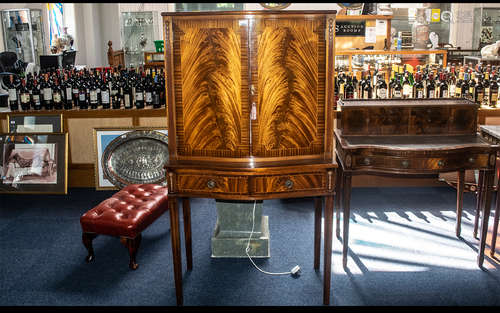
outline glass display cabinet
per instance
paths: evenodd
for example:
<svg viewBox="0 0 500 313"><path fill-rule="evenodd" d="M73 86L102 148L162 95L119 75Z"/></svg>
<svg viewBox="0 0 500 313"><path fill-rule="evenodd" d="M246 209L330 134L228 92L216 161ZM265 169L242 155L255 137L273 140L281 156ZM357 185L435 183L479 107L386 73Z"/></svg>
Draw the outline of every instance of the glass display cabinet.
<svg viewBox="0 0 500 313"><path fill-rule="evenodd" d="M124 51L125 61L125 65L128 67L132 67L143 66L145 63L144 56L144 52L149 51L155 51L154 39L155 37L155 32L158 27L158 20L156 15L151 12L121 12L122 47Z"/></svg>
<svg viewBox="0 0 500 313"><path fill-rule="evenodd" d="M374 70L377 63L381 71L391 71L393 65L411 64L414 68L418 65L428 65L438 67L446 66L447 58L447 50L383 50L344 50L344 51L335 51L335 61L336 71L366 71L370 69Z"/></svg>
<svg viewBox="0 0 500 313"><path fill-rule="evenodd" d="M481 8L474 8L474 19L473 34L479 34L473 36L473 47L480 49L485 46L494 43L500 39L500 8L493 8L483 7Z"/></svg>
<svg viewBox="0 0 500 313"><path fill-rule="evenodd" d="M18 58L27 63L33 62L37 64L39 63L39 56L45 54L44 35L43 31L42 16L41 10L35 9L13 9L9 10L1 10L2 20L2 24L5 50L8 51L15 52Z"/></svg>

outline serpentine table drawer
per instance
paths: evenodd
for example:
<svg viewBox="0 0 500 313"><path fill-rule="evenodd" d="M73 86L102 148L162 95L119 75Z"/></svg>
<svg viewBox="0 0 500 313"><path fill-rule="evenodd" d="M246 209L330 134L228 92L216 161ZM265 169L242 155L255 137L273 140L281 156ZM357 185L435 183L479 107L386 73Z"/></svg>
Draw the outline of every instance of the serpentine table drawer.
<svg viewBox="0 0 500 313"><path fill-rule="evenodd" d="M328 178L326 173L308 173L304 174L279 175L258 176L253 178L254 192L256 194L277 193L309 191L313 191L326 190L327 188ZM330 189L333 188L333 178L330 174Z"/></svg>
<svg viewBox="0 0 500 313"><path fill-rule="evenodd" d="M179 174L177 177L177 187L179 192L190 192L213 193L238 194L248 194L248 176L214 175Z"/></svg>
<svg viewBox="0 0 500 313"><path fill-rule="evenodd" d="M352 169L360 169L379 168L399 170L424 170L446 172L447 170L452 171L461 167L469 168L488 167L489 155L487 154L482 154L470 155L464 158L464 154L459 154L457 155L453 155L437 157L421 157L409 158L389 156L379 155L373 155L367 156L359 155L354 157L353 159Z"/></svg>

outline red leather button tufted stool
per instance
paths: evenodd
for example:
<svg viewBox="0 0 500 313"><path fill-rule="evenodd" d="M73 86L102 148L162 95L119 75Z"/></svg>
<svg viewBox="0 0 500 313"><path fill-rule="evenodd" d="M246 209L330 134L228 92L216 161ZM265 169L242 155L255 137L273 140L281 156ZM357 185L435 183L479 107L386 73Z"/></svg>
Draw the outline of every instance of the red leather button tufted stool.
<svg viewBox="0 0 500 313"><path fill-rule="evenodd" d="M92 240L99 234L101 234L120 237L120 241L129 249L130 259L129 267L134 270L137 269L136 256L141 240L141 232L152 223L168 209L168 188L154 184L134 184L127 186L115 194L81 216L80 221L83 233L82 236L83 243L87 249L89 254L86 258L86 262L91 262L94 258L94 253L92 245Z"/></svg>

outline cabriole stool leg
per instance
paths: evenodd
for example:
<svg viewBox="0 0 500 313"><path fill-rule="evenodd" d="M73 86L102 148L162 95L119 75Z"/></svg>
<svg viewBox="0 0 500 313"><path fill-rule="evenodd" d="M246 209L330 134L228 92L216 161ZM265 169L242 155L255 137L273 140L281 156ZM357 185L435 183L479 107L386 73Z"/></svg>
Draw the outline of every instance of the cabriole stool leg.
<svg viewBox="0 0 500 313"><path fill-rule="evenodd" d="M85 233L85 231L82 235L82 241L84 245L87 249L88 251L88 255L85 259L86 262L88 263L94 260L94 252L92 243L93 239L97 237L97 234L91 233Z"/></svg>

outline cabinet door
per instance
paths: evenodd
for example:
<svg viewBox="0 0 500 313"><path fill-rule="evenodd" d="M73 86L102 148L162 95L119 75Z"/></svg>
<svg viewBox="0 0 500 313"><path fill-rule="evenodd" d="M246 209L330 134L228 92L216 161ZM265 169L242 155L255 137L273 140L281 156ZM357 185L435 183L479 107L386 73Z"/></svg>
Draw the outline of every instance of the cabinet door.
<svg viewBox="0 0 500 313"><path fill-rule="evenodd" d="M247 57L248 37L247 20L239 17L220 18L208 16L184 18L180 17L172 20L172 33L168 39L173 41L166 48L167 63L172 58L174 99L175 103L175 135L177 139L177 156L182 157L225 157L232 158L249 156L249 126L248 95L248 61Z"/></svg>
<svg viewBox="0 0 500 313"><path fill-rule="evenodd" d="M325 78L326 64L325 25L325 16L311 17L302 16L275 17L271 16L257 18L250 31L251 71L251 83L254 94L252 101L255 108L252 114L251 126L252 132L252 155L259 157L281 157L305 155L317 155L323 153L324 149L325 119Z"/></svg>

